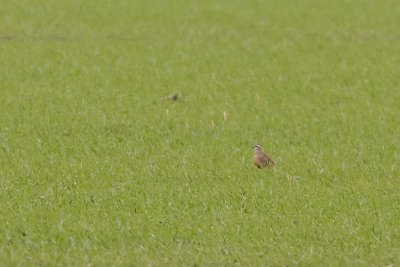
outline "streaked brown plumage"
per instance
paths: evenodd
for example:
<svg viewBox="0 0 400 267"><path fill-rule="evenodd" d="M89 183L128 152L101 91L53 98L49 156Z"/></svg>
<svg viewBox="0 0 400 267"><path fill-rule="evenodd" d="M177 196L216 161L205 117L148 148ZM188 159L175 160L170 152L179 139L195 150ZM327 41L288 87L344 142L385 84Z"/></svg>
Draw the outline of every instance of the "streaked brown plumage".
<svg viewBox="0 0 400 267"><path fill-rule="evenodd" d="M255 165L256 166L261 169L262 168L269 167L273 167L275 164L271 157L264 153L262 149L262 146L258 144L254 145L254 154L253 161Z"/></svg>

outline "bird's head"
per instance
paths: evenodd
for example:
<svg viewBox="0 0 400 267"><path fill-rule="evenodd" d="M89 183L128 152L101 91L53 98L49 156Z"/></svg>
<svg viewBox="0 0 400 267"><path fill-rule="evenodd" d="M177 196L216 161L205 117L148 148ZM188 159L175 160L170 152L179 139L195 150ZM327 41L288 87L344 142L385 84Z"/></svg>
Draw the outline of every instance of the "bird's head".
<svg viewBox="0 0 400 267"><path fill-rule="evenodd" d="M261 151L262 150L262 146L260 144L256 144L252 147L256 150L254 151Z"/></svg>

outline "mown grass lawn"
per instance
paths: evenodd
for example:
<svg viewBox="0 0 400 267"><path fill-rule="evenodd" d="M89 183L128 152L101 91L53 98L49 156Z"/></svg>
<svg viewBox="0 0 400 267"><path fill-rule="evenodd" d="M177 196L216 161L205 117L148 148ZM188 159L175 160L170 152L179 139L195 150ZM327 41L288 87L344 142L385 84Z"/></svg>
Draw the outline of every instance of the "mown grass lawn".
<svg viewBox="0 0 400 267"><path fill-rule="evenodd" d="M4 0L0 11L0 266L380 266L400 266L400 117L400 31L400 4L396 1L316 1L127 1L123 0L75 1L44 1L38 2ZM253 143L261 143L278 164L274 170L258 170L251 164ZM179 101L169 101L166 96L176 91L179 95Z"/></svg>

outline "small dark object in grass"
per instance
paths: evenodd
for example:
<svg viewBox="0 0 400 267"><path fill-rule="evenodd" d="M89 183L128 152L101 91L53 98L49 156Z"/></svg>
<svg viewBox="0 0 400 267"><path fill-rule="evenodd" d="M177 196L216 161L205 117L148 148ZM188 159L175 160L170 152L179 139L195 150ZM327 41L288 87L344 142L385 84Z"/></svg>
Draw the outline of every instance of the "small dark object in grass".
<svg viewBox="0 0 400 267"><path fill-rule="evenodd" d="M176 93L169 95L168 98L173 101L177 101L178 99L179 98L177 93Z"/></svg>

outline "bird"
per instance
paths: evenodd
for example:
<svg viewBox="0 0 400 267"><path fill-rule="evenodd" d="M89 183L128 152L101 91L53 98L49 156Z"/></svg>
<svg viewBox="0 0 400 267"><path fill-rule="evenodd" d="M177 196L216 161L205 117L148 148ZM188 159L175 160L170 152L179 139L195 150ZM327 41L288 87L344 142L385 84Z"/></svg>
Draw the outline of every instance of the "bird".
<svg viewBox="0 0 400 267"><path fill-rule="evenodd" d="M253 161L254 165L260 169L262 168L269 167L273 167L275 164L271 157L264 153L263 150L262 146L259 144L257 144L253 146L254 150L254 154Z"/></svg>

